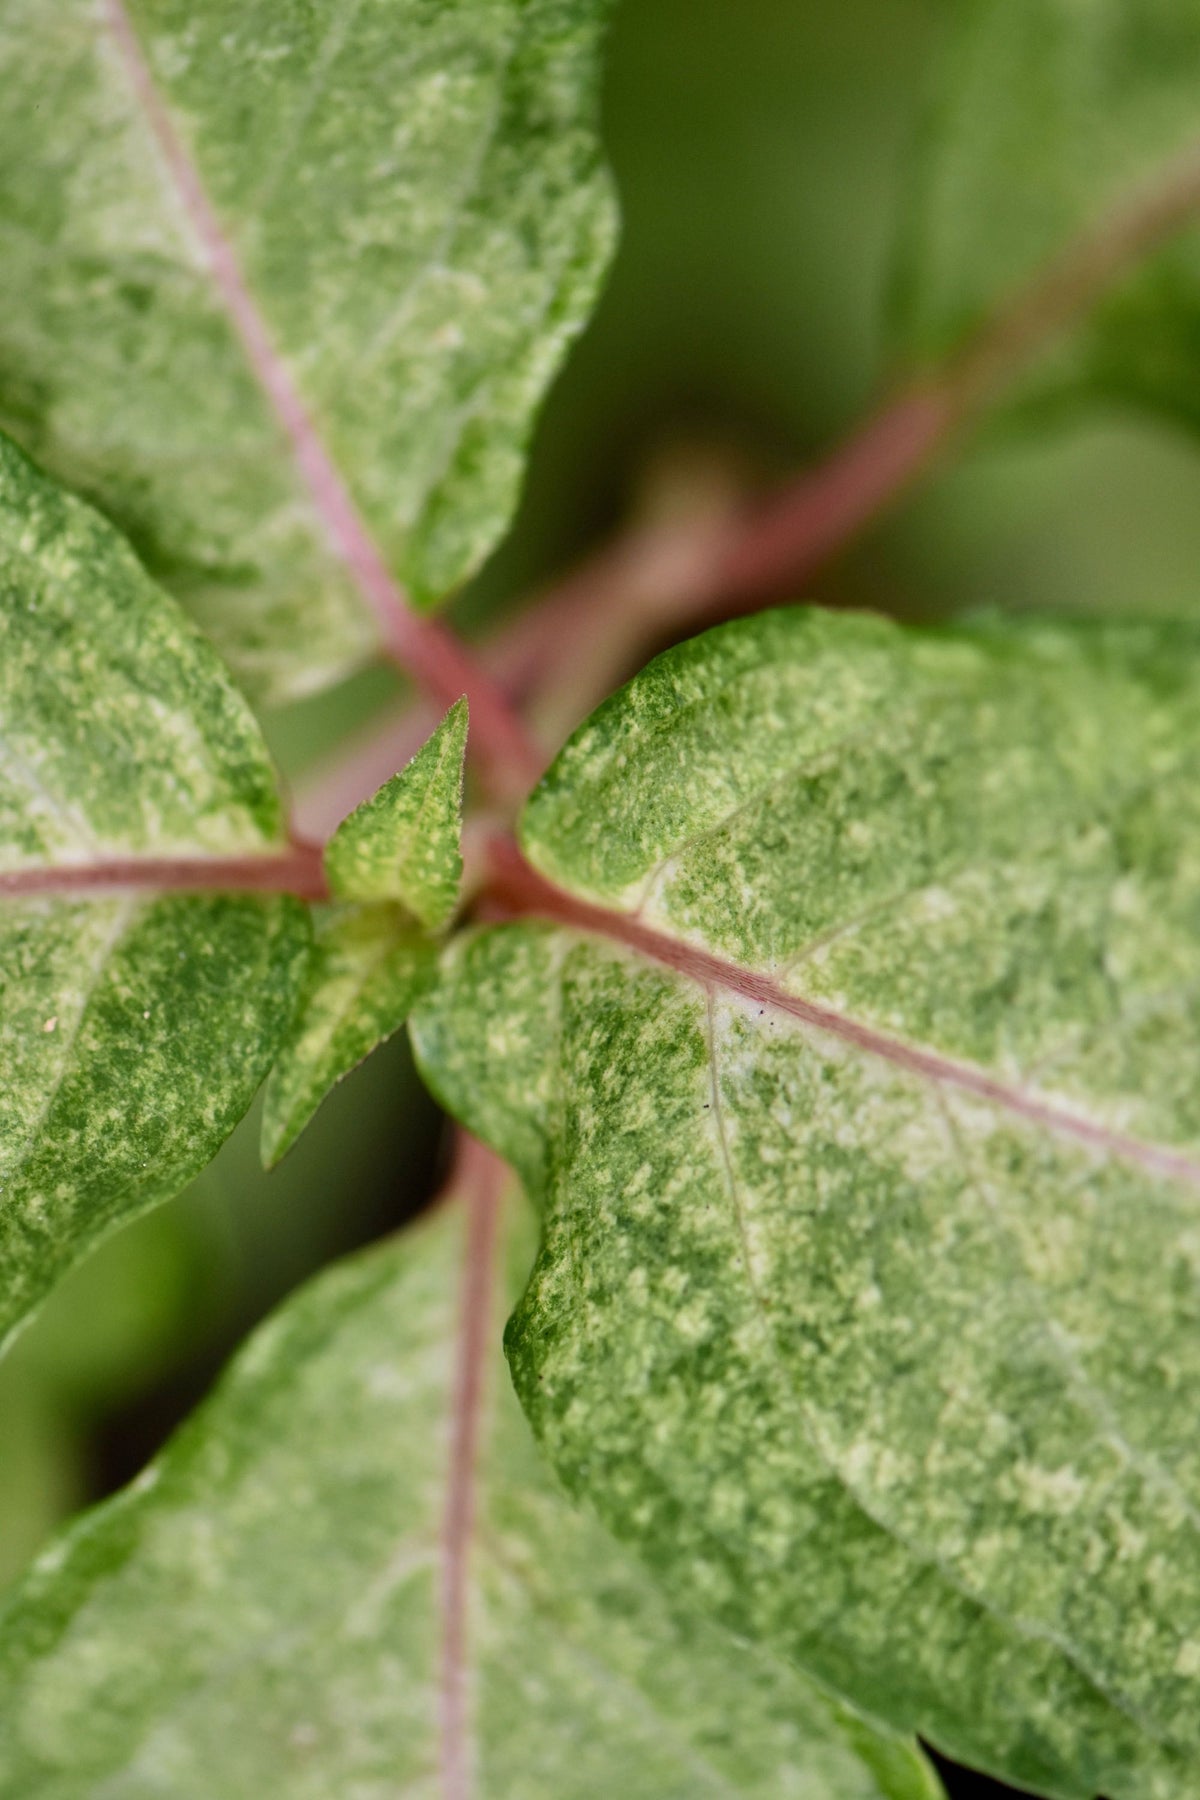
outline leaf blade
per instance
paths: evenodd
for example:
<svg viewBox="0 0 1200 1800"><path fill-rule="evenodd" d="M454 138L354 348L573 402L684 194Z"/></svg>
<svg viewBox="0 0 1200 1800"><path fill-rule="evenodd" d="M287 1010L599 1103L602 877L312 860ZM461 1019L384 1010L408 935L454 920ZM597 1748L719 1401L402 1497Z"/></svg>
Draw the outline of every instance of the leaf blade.
<svg viewBox="0 0 1200 1800"><path fill-rule="evenodd" d="M36 1782L47 1798L102 1780L131 1795L165 1766L175 1793L238 1794L262 1779L287 1796L315 1795L355 1780L431 1793L437 1785L438 1515L449 1460L444 1425L453 1396L456 1289L466 1224L455 1205L397 1242L325 1274L256 1335L211 1403L132 1490L76 1525L0 1614L0 1658L10 1702L0 1729L0 1792ZM659 1603L636 1567L587 1519L571 1513L541 1468L497 1357L490 1353L468 1605L474 1772L480 1792L589 1796L609 1792L616 1777L635 1795L779 1794L781 1783L824 1800L938 1800L937 1779L913 1749L844 1714L796 1678L749 1651L733 1659L720 1635ZM489 1282L494 1306L528 1259L524 1231L512 1232ZM217 1560L179 1608L179 1578L204 1539L217 1546ZM232 1651L241 1671L235 1697L225 1674Z"/></svg>
<svg viewBox="0 0 1200 1800"><path fill-rule="evenodd" d="M866 1707L1017 1783L1055 1794L1181 1792L1191 1777L1186 1636L1200 1609L1188 1492L1193 1288L1186 1255L1199 1163L1195 1044L1200 869L1194 853L1197 650L1188 632L997 624L942 634L906 634L882 622L793 612L724 629L659 659L581 730L526 808L525 851L563 892L559 926L519 924L470 940L447 955L442 985L411 1022L420 1061L450 1109L542 1184L545 1249L509 1337L521 1397L561 1474L680 1586L704 1592L724 1620L793 1656ZM487 1051L490 1030L527 1035L512 1072ZM742 1527L720 1528L739 1487ZM1089 1550L1088 1526L1125 1552Z"/></svg>
<svg viewBox="0 0 1200 1800"><path fill-rule="evenodd" d="M62 1271L116 1224L181 1186L205 1164L248 1105L289 1019L309 940L306 909L286 896L143 895L118 886L90 897L0 895L0 1036L6 1055L6 1104L0 1133L0 1342L9 1340ZM5 439L0 441L0 874L62 873L114 863L135 870L139 859L267 858L283 842L282 817L269 758L252 716L210 647L154 585L110 525L41 476Z"/></svg>

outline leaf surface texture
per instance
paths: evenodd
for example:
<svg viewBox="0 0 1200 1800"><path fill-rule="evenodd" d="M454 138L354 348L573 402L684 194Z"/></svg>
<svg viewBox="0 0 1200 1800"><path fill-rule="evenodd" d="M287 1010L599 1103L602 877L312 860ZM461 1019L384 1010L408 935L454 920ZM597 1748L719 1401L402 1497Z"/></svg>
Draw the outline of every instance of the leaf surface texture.
<svg viewBox="0 0 1200 1800"><path fill-rule="evenodd" d="M282 1309L246 1346L212 1399L126 1493L81 1520L46 1553L0 1615L0 1792L6 1796L230 1796L267 1792L298 1800L351 1792L365 1800L443 1793L439 1716L444 1704L444 1526L460 1348L459 1278L471 1241L457 1203L402 1238L326 1273ZM461 1749L471 1793L510 1800L597 1800L618 1790L640 1800L795 1796L797 1800L941 1800L936 1777L910 1746L870 1729L790 1671L659 1598L636 1562L587 1517L574 1514L541 1465L490 1333L472 1476L474 1518L465 1591L466 1744ZM510 1228L482 1288L495 1317L528 1266L527 1232Z"/></svg>
<svg viewBox="0 0 1200 1800"><path fill-rule="evenodd" d="M314 690L364 660L375 630L328 540L327 521L232 319L229 288L240 284L295 406L315 432L393 574L423 606L462 582L494 544L513 507L533 411L590 304L613 237L613 208L597 142L595 101L603 0L127 0L7 0L0 18L0 80L9 99L0 128L0 421L55 474L99 503L213 635L242 678L276 699ZM194 183L221 239L215 256L186 190ZM155 125L170 132L188 172L182 181Z"/></svg>
<svg viewBox="0 0 1200 1800"><path fill-rule="evenodd" d="M468 723L466 699L457 702L411 761L341 823L326 848L324 862L333 892L345 900L400 902L425 929L435 930L447 923L457 903L462 873L461 849L463 769Z"/></svg>
<svg viewBox="0 0 1200 1800"><path fill-rule="evenodd" d="M1017 1784L1055 1795L1133 1800L1195 1793L1200 1672L1200 1474L1194 1429L1200 1314L1200 670L1194 633L1029 623L918 634L874 619L789 610L721 629L659 659L584 725L527 805L525 853L568 896L609 909L594 928L522 921L461 940L412 1023L420 1060L439 1097L518 1167L545 1209L545 1245L508 1337L517 1389L560 1474L669 1580L741 1632L790 1655L871 1712Z"/></svg>
<svg viewBox="0 0 1200 1800"><path fill-rule="evenodd" d="M1200 423L1200 380L1195 349L1200 309L1200 136L1194 97L1200 77L1200 5L1185 0L968 0L947 16L900 245L896 300L897 347L912 360L938 363L991 315L1048 272L1069 246L1087 244L1061 296L1096 300L1083 320L1052 344L1015 397L1040 406L1094 398L1146 406L1194 428Z"/></svg>

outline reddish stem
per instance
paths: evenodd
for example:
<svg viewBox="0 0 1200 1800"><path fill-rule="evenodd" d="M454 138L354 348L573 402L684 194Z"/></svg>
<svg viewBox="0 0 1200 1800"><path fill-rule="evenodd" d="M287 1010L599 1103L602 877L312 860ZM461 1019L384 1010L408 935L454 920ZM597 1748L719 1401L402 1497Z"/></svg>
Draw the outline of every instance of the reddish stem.
<svg viewBox="0 0 1200 1800"><path fill-rule="evenodd" d="M717 549L709 575L710 596L726 611L738 610L738 601L752 600L784 584L801 583L916 481L939 452L957 421L960 409L951 388L932 385L905 393L877 413L819 467L754 508L729 530L725 544Z"/></svg>
<svg viewBox="0 0 1200 1800"><path fill-rule="evenodd" d="M286 892L309 901L322 901L330 897L319 846L297 842L285 852L227 858L114 858L90 864L32 867L0 873L0 896L19 896L130 891L227 891Z"/></svg>
<svg viewBox="0 0 1200 1800"><path fill-rule="evenodd" d="M947 365L892 398L817 466L732 518L638 530L579 566L510 629L513 665L547 683L569 682L574 695L595 703L611 683L613 669L624 674L643 645L697 630L705 621L751 610L773 595L798 590L817 568L837 554L927 472L960 430L987 409L1020 372L1062 332L1090 309L1123 274L1182 228L1200 212L1200 147L1192 144L1091 228L1080 233L1057 258L1008 299ZM622 628L615 643L609 626L615 618Z"/></svg>
<svg viewBox="0 0 1200 1800"><path fill-rule="evenodd" d="M469 1562L476 1515L477 1476L486 1370L494 1299L493 1292L500 1200L508 1176L503 1162L474 1138L460 1130L448 1192L460 1196L467 1210L465 1254L462 1275L452 1437L442 1537L440 1708L442 1800L467 1800L472 1785L469 1746L468 1648Z"/></svg>

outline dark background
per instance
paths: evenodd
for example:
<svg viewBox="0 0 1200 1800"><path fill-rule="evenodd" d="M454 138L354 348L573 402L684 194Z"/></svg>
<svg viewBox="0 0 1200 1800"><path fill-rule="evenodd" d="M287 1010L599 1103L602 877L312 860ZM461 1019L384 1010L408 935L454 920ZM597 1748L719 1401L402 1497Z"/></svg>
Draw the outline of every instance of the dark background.
<svg viewBox="0 0 1200 1800"><path fill-rule="evenodd" d="M685 500L712 484L765 480L798 467L854 422L888 375L887 277L916 119L948 0L624 0L613 32L605 122L626 216L623 244L598 314L557 385L540 424L525 501L513 534L459 605L464 619L485 620L635 513ZM0 1370L0 1583L11 1578L61 1516L129 1479L204 1391L236 1342L285 1292L330 1258L395 1226L427 1200L437 1180L442 1132L397 1040L339 1089L283 1169L265 1178L257 1168L257 1111L189 1192L114 1238L64 1284ZM1095 411L1036 441L993 428L807 590L808 596L918 617L985 605L1167 613L1191 610L1200 555L1200 458L1164 426ZM398 687L377 671L266 721L284 772L297 785L314 758ZM952 1796L1005 1794L998 1785L948 1771Z"/></svg>

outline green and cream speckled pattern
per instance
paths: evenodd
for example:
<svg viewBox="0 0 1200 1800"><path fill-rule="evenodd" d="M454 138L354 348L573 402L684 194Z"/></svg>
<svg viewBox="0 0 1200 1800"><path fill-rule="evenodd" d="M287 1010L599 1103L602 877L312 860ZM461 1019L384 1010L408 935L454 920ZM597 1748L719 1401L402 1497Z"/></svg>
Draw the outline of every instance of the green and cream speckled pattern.
<svg viewBox="0 0 1200 1800"><path fill-rule="evenodd" d="M141 855L156 857L253 854L280 847L284 828L273 772L253 716L213 651L145 572L127 544L99 515L43 477L7 439L0 440L0 871Z"/></svg>
<svg viewBox="0 0 1200 1800"><path fill-rule="evenodd" d="M519 1392L560 1474L671 1582L744 1634L791 1655L872 1713L1036 1791L1083 1800L1177 1800L1200 1792L1200 1450L1200 1187L1037 1122L1033 1102L1200 1164L1200 657L1194 632L996 624L941 634L907 633L880 620L786 611L715 631L656 662L580 730L525 811L526 853L562 886L755 971L875 1032L998 1080L1014 1097L1004 1105L717 985L712 991L612 943L548 925L518 924L467 937L447 952L445 982L413 1015L414 1038L431 1085L461 1118L510 1157L541 1196L546 1242L509 1341Z"/></svg>
<svg viewBox="0 0 1200 1800"><path fill-rule="evenodd" d="M0 896L0 1036L5 1102L0 1112L0 1342L25 1319L65 1269L115 1224L179 1188L208 1161L248 1104L287 1025L306 955L308 928L304 908L286 897ZM282 820L269 759L252 716L210 647L154 584L110 525L40 476L10 444L0 438L0 871L70 866L118 858L261 854L279 846Z"/></svg>
<svg viewBox="0 0 1200 1800"><path fill-rule="evenodd" d="M211 1158L250 1104L288 1025L307 957L309 930L306 909L288 897L174 895L160 898L0 900L0 1041L4 1070L4 1106L0 1121L0 1344L23 1323L66 1270L113 1228L180 1190Z"/></svg>
<svg viewBox="0 0 1200 1800"><path fill-rule="evenodd" d="M408 765L344 820L325 848L324 862L332 892L344 902L328 910L318 924L313 955L295 1019L267 1084L261 1142L264 1163L271 1168L286 1154L336 1082L405 1022L412 1006L437 976L437 946L430 933L446 926L457 904L462 874L461 848L463 769L468 727L467 701L458 700Z"/></svg>
<svg viewBox="0 0 1200 1800"><path fill-rule="evenodd" d="M85 1517L47 1550L0 1615L0 1794L7 1800L193 1800L326 1800L335 1793L362 1800L435 1799L445 1791L439 1769L441 1532L450 1463L463 1222L454 1204L399 1239L321 1276L252 1338L211 1400L127 1493ZM588 1517L573 1513L540 1464L493 1339L476 1469L476 1519L467 1582L467 1763L476 1800L728 1800L940 1800L938 1780L912 1747L870 1728L783 1666L660 1598L636 1561ZM528 1233L515 1228L494 1286L495 1325L529 1265Z"/></svg>
<svg viewBox="0 0 1200 1800"><path fill-rule="evenodd" d="M128 14L175 129L193 162L288 372L394 572L425 605L463 581L493 545L513 508L533 413L570 340L587 315L613 240L614 212L596 133L596 87L606 0L129 0ZM245 681L276 698L312 690L364 660L374 630L328 546L279 425L258 390L98 0L6 0L0 15L0 82L7 97L0 124L0 422L61 479L95 500L126 530L152 570L196 613Z"/></svg>
<svg viewBox="0 0 1200 1800"><path fill-rule="evenodd" d="M398 902L426 929L435 931L447 923L457 904L462 874L461 846L463 774L468 728L467 701L458 700L411 761L341 823L326 848L324 862L332 891L344 900Z"/></svg>
<svg viewBox="0 0 1200 1800"><path fill-rule="evenodd" d="M398 907L379 905L332 907L318 920L310 963L296 1013L266 1085L260 1147L265 1167L274 1167L294 1144L335 1084L404 1024L416 999L433 983L437 974L437 943L413 929L410 918Z"/></svg>
<svg viewBox="0 0 1200 1800"><path fill-rule="evenodd" d="M1083 233L1103 233L1116 213L1141 194L1158 198L1182 159L1200 150L1196 97L1200 82L1200 2L1193 0L962 0L938 21L947 38L935 71L900 244L893 347L914 362L937 363ZM1016 397L1025 400L1102 399L1148 406L1195 429L1200 423L1200 369L1195 350L1200 311L1200 237L1193 225L1111 286L1087 319L1052 349Z"/></svg>

